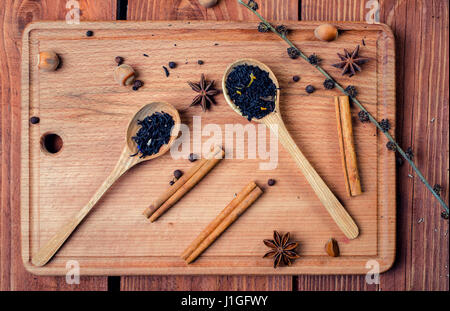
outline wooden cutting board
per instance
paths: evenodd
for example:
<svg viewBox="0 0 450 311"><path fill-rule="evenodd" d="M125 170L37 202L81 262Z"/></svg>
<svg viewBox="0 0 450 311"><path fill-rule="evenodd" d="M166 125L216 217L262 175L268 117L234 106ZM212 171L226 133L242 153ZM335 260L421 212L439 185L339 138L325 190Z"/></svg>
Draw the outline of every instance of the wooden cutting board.
<svg viewBox="0 0 450 311"><path fill-rule="evenodd" d="M22 142L21 209L22 253L24 265L31 273L64 275L69 259L78 261L82 275L157 274L342 274L367 273L372 266L384 272L393 264L395 249L395 155L385 148L387 140L373 125L360 123L357 118L358 109L353 107L355 142L364 194L350 199L346 193L340 156L333 95L340 95L338 90L324 90L322 76L302 59L292 60L286 54L287 45L272 33L258 33L255 23L221 22L177 22L86 23L71 25L60 22L40 22L31 24L24 33L22 53ZM191 130L191 138L203 128L203 142L212 136L208 124L218 124L225 143L225 125L250 124L231 110L221 94L216 96L217 104L204 114L199 107L187 108L195 95L186 82L199 80L202 72L219 87L222 76L228 64L242 57L255 58L267 64L277 76L281 87L281 113L288 129L304 154L353 217L360 228L360 237L349 242L336 226L288 154L278 145L278 163L275 170L260 170L260 164L269 160L248 158L246 138L244 159L225 159L199 184L155 223L148 223L141 212L167 188L175 169L187 170L193 164L184 159L174 160L170 154L134 167L114 185L48 264L39 268L31 265L31 256L73 215L86 203L113 168L123 147L126 127L131 116L143 105L155 101L167 101L181 111L182 120ZM307 54L318 53L324 68L342 84L357 86L361 102L379 120L387 117L395 125L395 48L393 35L387 26L358 23L338 23L341 33L337 41L323 44L312 33L318 22L288 22L291 40ZM252 179L265 189L263 196L252 206L193 264L187 266L179 255L208 223L220 212L239 190ZM261 258L267 249L261 240L271 238L273 230L288 232L299 244L300 259L291 266L273 269L271 260ZM372 60L353 78L341 77L340 70L330 66L338 60L336 52L354 48L361 44L361 55ZM145 84L139 91L117 86L113 79L116 55L124 57L126 63L134 67ZM54 72L38 72L36 55L43 50L54 50L62 57L62 67ZM47 134L57 134L62 140L62 149L53 155L44 148L43 141ZM339 241L342 257L330 258L324 253L324 245L331 236ZM166 77L162 68L171 60L178 66ZM311 83L318 90L313 94L307 95L304 88ZM265 185L270 177L278 181L272 188ZM39 124L29 124L32 115L40 118ZM200 117L201 126L193 129L195 117ZM270 135L268 131L256 127L256 133ZM301 79L296 84L291 78L298 74ZM95 36L87 37L86 30L92 30Z"/></svg>

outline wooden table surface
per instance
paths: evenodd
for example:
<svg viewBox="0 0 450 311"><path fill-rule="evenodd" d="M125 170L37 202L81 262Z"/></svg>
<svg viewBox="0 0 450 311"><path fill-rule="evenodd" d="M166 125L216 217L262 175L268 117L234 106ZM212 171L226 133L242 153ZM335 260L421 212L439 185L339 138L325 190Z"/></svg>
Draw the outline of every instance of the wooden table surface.
<svg viewBox="0 0 450 311"><path fill-rule="evenodd" d="M1 102L0 153L1 157L0 184L0 290L283 290L287 291L308 290L449 290L449 260L448 221L442 219L440 207L417 177L408 177L415 174L406 163L397 170L398 209L397 238L397 258L393 268L380 276L380 284L367 285L364 276L222 276L163 276L81 277L79 286L66 284L65 277L37 277L24 270L20 254L19 191L20 157L20 57L22 32L27 23L36 20L64 20L67 13L66 0L3 0L0 10L0 20L2 27L0 34L0 94ZM391 26L396 36L397 58L397 139L404 148L413 147L415 161L431 184L439 183L444 189L442 195L448 205L449 189L449 29L449 0L379 0L380 21ZM78 0L81 11L81 21L110 20L170 20L179 19L202 20L257 20L243 7L238 5L236 0L220 0L220 5L210 9L204 9L197 4L197 0ZM365 5L378 2L373 0L257 0L262 15L271 20L322 20L365 21L369 10Z"/></svg>

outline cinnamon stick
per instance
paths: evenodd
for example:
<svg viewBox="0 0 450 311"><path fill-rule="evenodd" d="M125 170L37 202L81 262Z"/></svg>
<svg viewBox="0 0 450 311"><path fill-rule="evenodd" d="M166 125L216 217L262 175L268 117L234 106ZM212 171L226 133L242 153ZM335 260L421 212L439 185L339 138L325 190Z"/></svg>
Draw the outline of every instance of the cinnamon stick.
<svg viewBox="0 0 450 311"><path fill-rule="evenodd" d="M216 147L207 157L206 161L199 168L195 167L187 172L185 175L191 176L189 178L185 178L183 183L180 182L178 188L175 192L168 190L173 194L161 205L155 209L153 204L150 208L151 213L146 210L144 213L146 215L150 215L149 219L152 223L156 220L171 207L177 202L201 180L204 176L208 174L211 169L221 161L224 157L224 150L220 147L216 146ZM220 153L220 158L216 158L218 153ZM167 194L163 194L163 197L167 197ZM181 177L177 182L181 181ZM192 174L191 170L195 171Z"/></svg>
<svg viewBox="0 0 450 311"><path fill-rule="evenodd" d="M251 191L257 187L254 181L252 181L238 193L236 197L230 202L212 222L205 228L183 253L181 256L183 259L187 259L201 243L204 239L208 237L211 233L236 207L238 205L246 198Z"/></svg>
<svg viewBox="0 0 450 311"><path fill-rule="evenodd" d="M214 228L211 232L200 244L185 260L187 264L191 263L193 261L215 241L235 220L253 203L254 203L259 196L263 193L261 189L257 186L226 216L222 221L219 222L218 226Z"/></svg>
<svg viewBox="0 0 450 311"><path fill-rule="evenodd" d="M338 132L342 163L344 172L346 189L349 196L357 196L362 194L360 179L357 162L356 154L355 150L351 116L350 105L348 96L335 96L335 102Z"/></svg>

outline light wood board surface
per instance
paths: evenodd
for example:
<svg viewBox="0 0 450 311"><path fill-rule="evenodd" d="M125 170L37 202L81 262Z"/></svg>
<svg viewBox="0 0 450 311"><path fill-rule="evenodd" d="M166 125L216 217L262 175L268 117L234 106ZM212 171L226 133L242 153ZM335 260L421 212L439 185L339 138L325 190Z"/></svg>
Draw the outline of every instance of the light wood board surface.
<svg viewBox="0 0 450 311"><path fill-rule="evenodd" d="M85 274L242 274L365 273L367 260L377 259L384 271L390 266L394 257L395 192L394 155L385 149L385 140L373 127L355 122L356 147L360 166L364 195L350 199L346 196L340 161L333 98L339 92L323 90L322 77L302 61L288 59L284 46L275 36L259 34L251 23L224 23L166 22L118 24L92 23L69 27L63 23L42 22L31 25L25 33L23 50L22 171L22 217L23 259L28 270L42 274L64 274L66 260L78 260ZM123 144L125 127L130 116L145 103L162 99L175 105L182 112L182 121L192 128L193 116L200 115L202 124L248 124L229 108L221 96L217 96L218 105L205 114L198 107L186 109L193 95L185 81L196 81L202 72L210 79L219 80L228 63L243 56L259 59L269 65L277 76L282 88L281 113L292 135L312 164L355 219L361 230L361 236L353 241L346 240L332 221L286 152L279 145L278 168L272 171L258 170L259 160L225 160L158 222L149 224L140 213L167 186L174 169L187 169L191 164L186 160L173 160L170 155L138 166L119 180L47 266L37 269L29 264L29 258L57 229L68 217L80 208L111 170ZM395 123L394 41L388 27L343 23L339 27L345 31L337 41L327 44L316 41L312 34L316 23L289 23L292 38L307 54L318 53L331 74L337 77L340 72L329 65L336 61L335 53L345 48L351 49L365 39L361 54L372 59L361 74L351 78L338 78L341 83L358 85L361 100L378 119L387 117ZM248 180L254 179L263 186L268 178L276 178L278 185L266 189L266 193L193 264L187 267L179 257L180 253ZM271 236L272 230L289 231L300 244L301 258L291 267L272 270L270 261L261 258L266 249L261 240ZM112 78L114 59L118 54L136 68L146 85L137 92L116 86ZM35 53L51 48L63 57L63 68L53 73L38 73L35 68ZM42 135L50 131L63 137L64 146L58 154L50 155L42 150L40 143ZM336 259L327 257L323 250L324 243L332 236L339 240L343 256ZM167 79L160 66L176 60L178 66ZM303 90L307 84L316 85L317 92L308 96ZM38 125L29 125L28 118L36 114L42 119ZM294 84L291 77L296 74L301 76L300 82ZM90 38L84 36L89 28L96 34ZM198 58L206 63L197 65Z"/></svg>

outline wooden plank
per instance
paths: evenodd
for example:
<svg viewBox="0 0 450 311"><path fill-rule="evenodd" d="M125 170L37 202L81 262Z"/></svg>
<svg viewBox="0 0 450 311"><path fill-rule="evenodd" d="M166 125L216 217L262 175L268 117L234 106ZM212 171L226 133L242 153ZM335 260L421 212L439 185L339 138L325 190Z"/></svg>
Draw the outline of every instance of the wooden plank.
<svg viewBox="0 0 450 311"><path fill-rule="evenodd" d="M431 184L438 183L445 189L449 189L448 170L448 130L448 1L407 1L385 0L380 2L380 21L391 26L396 37L397 61L397 137L403 147L414 146L417 163ZM381 276L380 290L448 290L448 223L441 219L438 204L419 181L408 177L412 170L408 165L403 165L398 171L398 219L397 260L393 268ZM364 9L366 1L354 0L324 0L302 0L302 20L339 20L343 18L354 20L365 20L368 9ZM363 282L362 277L357 277L348 284L344 284L338 281L338 277L331 277L324 280L319 277L298 277L298 288L319 289L323 288L350 289ZM443 190L443 195L448 203L448 191ZM428 45L425 49L422 44Z"/></svg>
<svg viewBox="0 0 450 311"><path fill-rule="evenodd" d="M128 291L182 291L186 290L201 291L234 291L238 290L247 291L292 291L292 277L288 276L206 276L127 276L121 277L121 290Z"/></svg>
<svg viewBox="0 0 450 311"><path fill-rule="evenodd" d="M289 59L278 38L270 34L254 37L257 32L253 23L163 21L165 22L89 23L68 26L64 23L44 22L32 25L24 38L23 59L24 66L22 128L22 174L24 259L28 264L31 253L35 253L67 219L84 205L115 164L122 148L125 130L131 116L149 98L163 98L183 112L183 123L192 126L192 117L200 115L196 109L187 109L186 93L190 87L184 81L194 81L205 71L208 78L219 81L228 64L241 57L253 57L267 63L276 73L281 86L284 90L280 103L286 125L308 159L359 225L362 233L358 239L348 242L326 211L287 152L282 147L278 153L278 167L268 172L259 168L260 159L250 159L248 150L243 160L232 159L224 161L207 178L210 182L196 185L195 195L187 195L180 204L155 223L148 224L137 209L143 209L168 186L161 176L169 178L174 167L185 170L192 164L182 159L173 159L168 155L132 170L117 182L50 263L42 268L29 267L40 273L61 273L66 258L76 258L83 264L85 273L99 274L116 273L200 274L351 273L364 273L367 259L379 258L382 268L387 268L393 253L392 215L395 210L394 197L389 196L395 180L392 173L395 163L394 154L386 150L385 141L379 138L374 128L358 123L355 127L362 174L365 179L365 193L357 198L349 199L346 194L340 159L334 156L338 149L335 113L332 95L338 94L337 90L328 92L318 88L324 82L320 74L311 71L308 63ZM331 68L336 49L342 50L351 42L355 46L366 36L366 45L361 54L372 59L352 81L358 85L362 101L372 103L368 108L373 113L394 120L394 45L391 35L381 26L352 23L340 23L343 34L332 46L316 41L312 34L318 23L285 23L291 30L290 36L308 55L320 48L324 65L334 76L341 71ZM241 185L243 175L264 185L269 175L280 181L276 188L277 195L269 190L243 217L194 264L186 267L178 256L204 226L229 202L235 190L223 191L230 185ZM273 270L260 255L266 250L260 238L270 236L275 228L289 231L300 239L302 246L302 260L289 269ZM119 87L104 75L114 69L113 59L118 53L139 71L146 86L138 92ZM225 131L224 138L233 132L226 123L248 125L246 120L236 115L221 96L216 96L217 104L209 113L201 114L203 124L216 124ZM39 50L55 49L64 59L63 67L55 72L37 72L35 56ZM60 153L51 155L41 147L42 137L49 132L60 134L65 145ZM323 244L331 235L341 241L342 258L334 260L323 253ZM318 86L315 95L308 95L301 84L291 82L294 75L300 71L305 82ZM178 62L177 67L167 79L160 66L171 60ZM31 125L28 118L36 114L42 119L39 124ZM94 30L94 38L85 37L86 28ZM196 63L197 58L206 60L202 67ZM273 210L273 206L281 206L284 212ZM244 47L256 45L258 49L249 50ZM235 146L225 142L227 151ZM318 127L320 131L311 132L310 127ZM206 39L212 28L215 34ZM340 78L345 85L349 78ZM98 145L99 139L108 143ZM158 169L144 169L155 165Z"/></svg>
<svg viewBox="0 0 450 311"><path fill-rule="evenodd" d="M20 146L20 80L17 75L20 70L20 52L22 31L29 22L40 19L55 20L65 19L67 11L64 0L57 2L49 0L34 1L28 0L17 1L4 0L0 12L0 20L3 26L1 35L0 54L2 58L0 74L1 84L0 94L1 102L1 131L0 152L1 156L0 195L1 208L0 213L0 290L107 290L107 277L81 277L79 285L71 285L67 284L64 277L36 277L25 271L22 262L20 251L20 245L19 184L21 151ZM78 0L81 11L81 20L115 20L116 1L108 0L94 5L87 0Z"/></svg>
<svg viewBox="0 0 450 311"><path fill-rule="evenodd" d="M364 7L368 0L301 0L301 20L333 21L364 21L368 10Z"/></svg>
<svg viewBox="0 0 450 311"><path fill-rule="evenodd" d="M411 145L415 155L414 160L424 175L432 185L438 182L443 188L442 194L448 205L449 193L449 155L448 151L449 139L449 34L448 30L449 22L449 4L447 0L425 1L399 1L387 0L382 2L381 21L391 26L396 36L397 48L397 73L398 139L405 148ZM414 174L411 168L405 164L398 171L398 213L399 217L398 226L399 236L397 262L393 269L381 277L381 288L385 290L449 290L448 270L449 258L448 222L440 217L441 209L439 205L417 178L409 179L408 174Z"/></svg>
<svg viewBox="0 0 450 311"><path fill-rule="evenodd" d="M197 0L155 0L151 1L143 0L128 0L128 9L127 20L222 20L245 21L258 21L257 17L236 1L234 0L219 0L218 5L208 9L201 6ZM259 13L268 19L273 20L298 20L298 9L299 1L295 0L259 0Z"/></svg>
<svg viewBox="0 0 450 311"><path fill-rule="evenodd" d="M292 290L292 277L288 276L257 277L251 276L247 277L233 276L228 277L224 276L219 276L199 278L195 277L169 277L154 276L150 277L121 277L121 288L124 290L139 289L143 290L147 289L160 290L167 288L166 284L171 284L170 288L176 288L180 290L191 290L197 287L199 283L208 285L201 287L206 290L237 290L242 289L241 284L246 284L246 290L261 290L264 288L276 290ZM239 5L233 0L221 0L218 6L208 9L202 8L198 6L197 1L175 1L155 0L151 2L144 0L128 0L128 20L154 20L177 19L223 20L255 20L255 17ZM298 20L298 1L284 0L260 0L261 7L266 7L264 16L269 17L274 20ZM277 10L269 9L277 6ZM268 286L273 284L276 286Z"/></svg>
<svg viewBox="0 0 450 311"><path fill-rule="evenodd" d="M301 0L301 21L311 20L322 21L364 21L368 10L364 9L366 1L362 0ZM301 290L354 290L358 289L371 290L378 290L378 285L366 285L365 276L298 276L296 279L296 289Z"/></svg>

